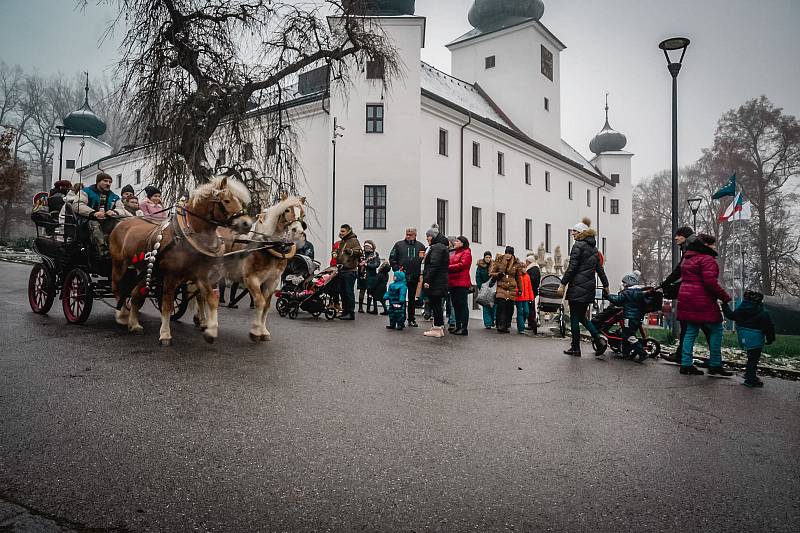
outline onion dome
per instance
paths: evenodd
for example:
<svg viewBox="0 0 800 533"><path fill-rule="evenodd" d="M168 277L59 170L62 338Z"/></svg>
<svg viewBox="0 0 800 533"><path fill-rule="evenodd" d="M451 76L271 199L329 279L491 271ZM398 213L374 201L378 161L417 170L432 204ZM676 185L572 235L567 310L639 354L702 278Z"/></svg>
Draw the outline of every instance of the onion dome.
<svg viewBox="0 0 800 533"><path fill-rule="evenodd" d="M388 16L415 15L415 0L345 0L344 7L347 9L355 7L367 15Z"/></svg>
<svg viewBox="0 0 800 533"><path fill-rule="evenodd" d="M471 25L475 28L484 32L492 31L533 19L538 21L544 13L544 2L540 0L475 0L473 5L469 12L468 18Z"/></svg>
<svg viewBox="0 0 800 533"><path fill-rule="evenodd" d="M606 95L606 107L605 105L606 119L603 129L591 140L589 147L591 152L598 155L605 152L620 151L624 149L627 143L627 139L625 135L611 128L608 118L608 95Z"/></svg>
<svg viewBox="0 0 800 533"><path fill-rule="evenodd" d="M88 81L88 73L85 88L85 100L83 106L79 109L68 114L63 120L64 125L70 133L95 137L101 136L106 130L106 124L92 110L88 102L88 94L89 90Z"/></svg>

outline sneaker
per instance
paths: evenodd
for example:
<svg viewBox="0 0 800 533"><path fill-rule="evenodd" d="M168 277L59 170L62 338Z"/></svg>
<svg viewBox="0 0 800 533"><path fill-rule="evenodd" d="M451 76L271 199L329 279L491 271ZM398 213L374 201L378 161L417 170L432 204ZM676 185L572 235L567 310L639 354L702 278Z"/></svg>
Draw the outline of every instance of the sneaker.
<svg viewBox="0 0 800 533"><path fill-rule="evenodd" d="M680 369L680 374L691 375L704 375L704 372L693 365L691 366L681 366Z"/></svg>
<svg viewBox="0 0 800 533"><path fill-rule="evenodd" d="M352 314L344 314L338 317L340 319L338 320L351 321L355 320L355 318L354 314L350 313Z"/></svg>
<svg viewBox="0 0 800 533"><path fill-rule="evenodd" d="M606 339L602 337L598 337L592 341L595 348L595 356L598 357L602 356L606 350L608 345Z"/></svg>
<svg viewBox="0 0 800 533"><path fill-rule="evenodd" d="M386 328L387 329L391 330L395 329L395 326L391 325L387 325Z"/></svg>
<svg viewBox="0 0 800 533"><path fill-rule="evenodd" d="M442 327L438 327L434 326L429 330L424 332L423 335L429 337L440 338L444 337L444 328Z"/></svg>
<svg viewBox="0 0 800 533"><path fill-rule="evenodd" d="M418 327L418 325L416 321L415 320L412 320L408 321L408 326L411 327Z"/></svg>
<svg viewBox="0 0 800 533"><path fill-rule="evenodd" d="M733 372L727 371L721 366L717 367L709 367L708 374L710 376L715 376L728 377L733 376Z"/></svg>
<svg viewBox="0 0 800 533"><path fill-rule="evenodd" d="M453 335L463 336L467 336L468 334L468 330L459 328L452 332Z"/></svg>
<svg viewBox="0 0 800 533"><path fill-rule="evenodd" d="M581 357L581 351L573 348L564 351L563 353L567 355L578 357Z"/></svg>
<svg viewBox="0 0 800 533"><path fill-rule="evenodd" d="M741 384L749 388L762 388L764 385L763 381L759 380L755 380L757 381L745 381Z"/></svg>

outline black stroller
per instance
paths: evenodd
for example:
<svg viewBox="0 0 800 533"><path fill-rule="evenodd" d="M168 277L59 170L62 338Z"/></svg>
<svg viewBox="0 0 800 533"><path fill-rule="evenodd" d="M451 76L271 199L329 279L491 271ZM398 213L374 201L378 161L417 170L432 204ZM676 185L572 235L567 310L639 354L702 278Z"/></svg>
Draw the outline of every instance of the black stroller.
<svg viewBox="0 0 800 533"><path fill-rule="evenodd" d="M606 338L608 346L615 354L621 354L623 338L621 332L624 322L624 308L617 306L611 305L594 316L591 321L598 329L602 336ZM647 330L643 324L639 328L639 336L645 351L650 358L657 358L662 350L659 342L648 337ZM647 293L647 305L646 309L647 313L661 311L663 303L663 293L652 290Z"/></svg>
<svg viewBox="0 0 800 533"><path fill-rule="evenodd" d="M281 316L296 319L301 309L316 318L324 314L326 319L331 320L336 317L336 311L333 306L332 297L338 278L338 271L335 267L331 267L314 274L320 264L303 255L295 255L288 263L282 275L282 282L281 289L275 292L277 313Z"/></svg>

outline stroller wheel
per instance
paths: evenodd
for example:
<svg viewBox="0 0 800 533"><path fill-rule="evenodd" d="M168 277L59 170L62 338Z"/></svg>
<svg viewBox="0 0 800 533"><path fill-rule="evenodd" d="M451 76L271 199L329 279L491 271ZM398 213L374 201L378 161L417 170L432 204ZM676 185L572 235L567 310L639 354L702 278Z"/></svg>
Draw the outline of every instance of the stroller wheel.
<svg viewBox="0 0 800 533"><path fill-rule="evenodd" d="M661 352L661 346L659 342L653 339L647 338L643 343L645 351L650 358L658 358Z"/></svg>
<svg viewBox="0 0 800 533"><path fill-rule="evenodd" d="M325 318L328 320L332 320L335 318L336 314L336 310L332 307L326 307L324 311Z"/></svg>
<svg viewBox="0 0 800 533"><path fill-rule="evenodd" d="M297 318L299 313L299 307L296 305L292 305L288 311L288 314L289 318L293 320Z"/></svg>
<svg viewBox="0 0 800 533"><path fill-rule="evenodd" d="M276 309L280 317L285 317L287 314L289 301L282 297L276 301Z"/></svg>

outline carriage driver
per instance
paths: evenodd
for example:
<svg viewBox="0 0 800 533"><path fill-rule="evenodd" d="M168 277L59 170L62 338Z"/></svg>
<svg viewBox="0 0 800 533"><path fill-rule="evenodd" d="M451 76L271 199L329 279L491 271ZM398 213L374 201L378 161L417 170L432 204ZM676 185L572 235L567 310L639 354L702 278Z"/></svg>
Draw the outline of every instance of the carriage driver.
<svg viewBox="0 0 800 533"><path fill-rule="evenodd" d="M111 191L113 180L111 176L102 172L96 176L96 184L84 188L80 191L79 196L73 203L77 215L88 221L89 235L101 258L108 258L108 249L106 237L112 231L118 220L132 215L126 209L120 197Z"/></svg>

